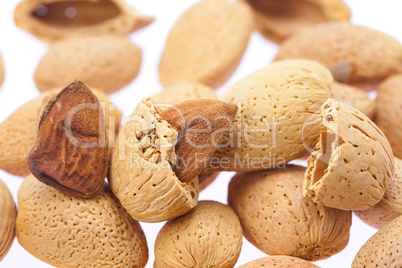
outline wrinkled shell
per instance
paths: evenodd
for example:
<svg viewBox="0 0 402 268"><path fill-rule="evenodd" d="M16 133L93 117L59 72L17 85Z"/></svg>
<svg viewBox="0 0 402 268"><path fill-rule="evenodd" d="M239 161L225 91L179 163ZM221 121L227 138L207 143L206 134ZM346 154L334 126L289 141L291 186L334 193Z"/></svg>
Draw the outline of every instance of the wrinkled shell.
<svg viewBox="0 0 402 268"><path fill-rule="evenodd" d="M326 103L322 105L321 110L322 123L328 130L321 133L321 140L317 145L317 150L312 153L308 160L308 169L305 176L304 189L304 195L319 204L334 208L346 210L362 210L373 206L381 200L391 181L394 173L394 160L391 148L385 136L377 126L361 112L349 106L329 98Z"/></svg>
<svg viewBox="0 0 402 268"><path fill-rule="evenodd" d="M76 198L61 193L51 187L45 185L31 175L24 180L18 193L18 201L19 211L16 224L16 232L18 241L23 248L37 258L53 266L64 267L145 267L148 259L148 251L145 236L138 222L132 219L106 186L96 195L89 199Z"/></svg>
<svg viewBox="0 0 402 268"><path fill-rule="evenodd" d="M291 165L284 169L269 170L247 173L239 173L233 177L229 185L229 191L228 202L239 216L245 237L260 250L270 255L285 255L297 257L309 260L317 260L327 258L339 252L346 247L349 239L349 231L351 224L351 212L338 210L318 205L303 196L302 185L305 168Z"/></svg>
<svg viewBox="0 0 402 268"><path fill-rule="evenodd" d="M226 91L219 99L224 101L231 102L239 106L239 110L235 119L232 141L228 146L217 151L213 160L218 162L210 162L209 170L232 171L247 171L267 169L283 165L287 162L302 156L305 152L305 146L313 147L319 139L320 123L319 117L313 115L327 99L330 95L330 89L332 85L332 77L328 70L320 64L312 61L304 60L288 60L274 63L254 73L238 82Z"/></svg>
<svg viewBox="0 0 402 268"><path fill-rule="evenodd" d="M312 25L333 20L348 20L351 14L351 10L344 1L340 0L283 0L279 1L259 0L248 0L254 11L256 16L257 28L265 37L275 42L281 42L289 36L305 28L311 27Z"/></svg>
<svg viewBox="0 0 402 268"><path fill-rule="evenodd" d="M158 105L161 110L168 108L173 105L189 100L196 99L217 99L217 95L213 89L207 86L195 83L181 83L179 84L165 87L162 91L150 97L153 102Z"/></svg>
<svg viewBox="0 0 402 268"><path fill-rule="evenodd" d="M316 60L333 70L335 80L346 83L371 84L376 83L397 72L402 60L402 45L394 38L378 31L365 27L354 25L348 22L328 22L304 30L292 36L280 45L280 48L276 59L279 60L291 58L303 58Z"/></svg>
<svg viewBox="0 0 402 268"><path fill-rule="evenodd" d="M0 182L0 209L1 213L0 222L0 262L5 257L12 245L15 237L15 225L17 213L16 205L15 204L13 198L6 185L1 179Z"/></svg>
<svg viewBox="0 0 402 268"><path fill-rule="evenodd" d="M195 82L208 85L213 87L217 87L225 82L236 69L247 46L250 34L254 28L254 18L251 9L247 4L240 1L216 0L203 0L191 7L181 15L171 30L166 43L159 67L159 75L161 83L166 86L182 82Z"/></svg>
<svg viewBox="0 0 402 268"><path fill-rule="evenodd" d="M375 118L375 122L382 131L383 131L390 143L394 154L397 157L402 158L402 123L402 73L391 77L387 79L379 86L378 95L376 100L377 108Z"/></svg>
<svg viewBox="0 0 402 268"><path fill-rule="evenodd" d="M142 57L142 52L140 48L124 37L116 36L101 36L99 37L74 38L57 42L51 45L48 52L44 55L36 69L34 76L35 82L40 91L44 91L68 84L77 79L85 82L90 86L97 88L107 93L112 93L122 88L132 81L137 75L140 68Z"/></svg>
<svg viewBox="0 0 402 268"><path fill-rule="evenodd" d="M374 227L379 229L389 222L398 217L402 214L402 160L395 157L395 174L389 187L385 193L384 197L380 202L366 210L358 211L355 212L357 216L368 224Z"/></svg>
<svg viewBox="0 0 402 268"><path fill-rule="evenodd" d="M0 56L0 88L3 83L5 74L3 60L1 53Z"/></svg>
<svg viewBox="0 0 402 268"><path fill-rule="evenodd" d="M186 214L170 221L166 223L159 233L155 243L155 268L164 267L180 268L195 267L209 267L230 268L234 266L240 254L242 243L242 229L238 218L234 211L230 207L214 201L201 201L197 206Z"/></svg>
<svg viewBox="0 0 402 268"><path fill-rule="evenodd" d="M354 259L351 268L359 268L363 267L370 268L384 267L391 268L398 268L402 267L402 252L401 248L402 242L402 215L386 225L371 237L361 248Z"/></svg>
<svg viewBox="0 0 402 268"><path fill-rule="evenodd" d="M46 42L52 42L57 40L75 37L85 37L89 35L122 34L126 34L146 26L152 22L154 18L142 14L130 6L123 0L113 0L99 1L83 0L79 1L53 0L24 0L16 8L14 14L14 18L16 25L22 29L27 31ZM33 14L39 6L48 4L55 5L59 5L53 10L58 13L53 13L48 9L48 15L53 16L53 21L36 18ZM66 8L72 6L77 10L77 14L81 16L81 24L77 24L77 15L74 20L60 13L65 12ZM108 19L99 21L95 19L106 15ZM84 6L92 3L92 6Z"/></svg>
<svg viewBox="0 0 402 268"><path fill-rule="evenodd" d="M272 257L267 257L258 259L238 267L239 268L259 268L264 267L269 268L273 267L278 268L319 268L319 267L305 260L299 258L288 256L270 256Z"/></svg>
<svg viewBox="0 0 402 268"><path fill-rule="evenodd" d="M0 168L11 174L19 176L27 176L30 172L27 166L25 159L28 152L35 142L41 110L48 102L52 98L56 96L61 89L57 89L42 94L37 98L30 101L20 107L4 121L0 125ZM104 109L106 116L106 124L109 140L109 144L112 148L115 143L116 134L119 130L121 112L111 102L106 94L96 89L92 89L93 93L96 95Z"/></svg>
<svg viewBox="0 0 402 268"><path fill-rule="evenodd" d="M374 117L376 105L374 100L370 99L367 93L363 91L358 88L345 84L337 82L334 82L331 92L332 98L344 103L355 108L359 110L364 114L371 119Z"/></svg>
<svg viewBox="0 0 402 268"><path fill-rule="evenodd" d="M115 149L112 155L111 165L108 178L113 192L130 215L135 219L147 222L159 222L171 219L182 215L197 205L199 188L197 176L192 182L187 184L180 181L172 170L171 163L174 163L176 158L174 145L178 134L168 123L159 116L157 108L152 105L151 101L148 99L139 103L137 107L121 128Z"/></svg>

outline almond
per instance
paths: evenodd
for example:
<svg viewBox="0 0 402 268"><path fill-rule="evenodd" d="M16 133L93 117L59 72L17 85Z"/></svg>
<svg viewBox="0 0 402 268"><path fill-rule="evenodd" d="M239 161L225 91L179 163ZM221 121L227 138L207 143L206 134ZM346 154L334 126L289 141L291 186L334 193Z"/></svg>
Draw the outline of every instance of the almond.
<svg viewBox="0 0 402 268"><path fill-rule="evenodd" d="M237 268L258 268L265 267L270 268L268 267L283 268L319 268L319 267L305 260L299 258L288 256L269 256L271 257L266 257L258 259L243 265L242 265Z"/></svg>
<svg viewBox="0 0 402 268"><path fill-rule="evenodd" d="M4 182L0 179L0 209L1 213L0 222L0 262L5 257L12 245L14 241L15 235L15 225L17 214L17 209L12 196L9 190Z"/></svg>

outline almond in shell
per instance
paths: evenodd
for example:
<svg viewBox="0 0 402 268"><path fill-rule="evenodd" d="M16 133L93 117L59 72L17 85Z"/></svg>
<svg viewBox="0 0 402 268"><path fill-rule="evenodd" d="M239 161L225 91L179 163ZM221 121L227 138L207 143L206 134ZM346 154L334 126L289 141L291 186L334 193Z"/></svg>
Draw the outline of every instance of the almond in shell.
<svg viewBox="0 0 402 268"><path fill-rule="evenodd" d="M299 258L288 256L271 256L269 257L261 258L250 262L240 266L237 268L259 268L263 267L288 268L317 268L319 267L305 260Z"/></svg>
<svg viewBox="0 0 402 268"><path fill-rule="evenodd" d="M9 190L4 182L0 179L0 209L1 213L0 222L0 262L4 259L12 245L14 241L15 235L15 225L17 214L17 209L12 196Z"/></svg>

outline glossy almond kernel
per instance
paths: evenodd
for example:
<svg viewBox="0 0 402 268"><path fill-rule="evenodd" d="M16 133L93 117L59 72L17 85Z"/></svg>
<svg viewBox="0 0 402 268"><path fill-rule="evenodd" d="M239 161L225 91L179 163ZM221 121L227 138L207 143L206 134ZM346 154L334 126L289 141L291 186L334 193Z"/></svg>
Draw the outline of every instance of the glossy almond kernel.
<svg viewBox="0 0 402 268"><path fill-rule="evenodd" d="M245 3L241 1L215 0L202 0L184 12L175 23L169 34L159 65L159 77L162 84L166 86L183 82L195 82L207 85L215 88L224 83L231 75L237 67L247 46L250 34L254 28L254 18L250 7Z"/></svg>
<svg viewBox="0 0 402 268"><path fill-rule="evenodd" d="M242 224L244 236L254 245L263 252L270 255L286 255L301 258L312 261L328 258L344 249L348 242L352 215L350 211L343 211L318 205L309 199L303 196L303 180L305 169L304 167L290 165L285 168L270 170L237 173L232 179L229 185L228 203L237 213Z"/></svg>
<svg viewBox="0 0 402 268"><path fill-rule="evenodd" d="M240 266L237 268L259 268L264 267L271 268L269 267L282 268L317 268L319 267L305 260L299 258L288 256L269 256L271 257L266 257L255 260Z"/></svg>
<svg viewBox="0 0 402 268"><path fill-rule="evenodd" d="M17 209L12 196L9 190L4 182L0 179L0 209L1 213L0 222L0 262L6 256L14 241L15 235L15 225L17 214Z"/></svg>
<svg viewBox="0 0 402 268"><path fill-rule="evenodd" d="M366 27L354 25L348 22L327 22L301 31L292 36L280 45L276 60L280 60L292 58L304 58L319 61L329 68L332 72L336 81L353 84L370 89L389 76L396 73L400 67L402 59L402 46L399 41L384 33Z"/></svg>
<svg viewBox="0 0 402 268"><path fill-rule="evenodd" d="M22 29L27 31L46 42L52 42L57 40L75 37L85 37L91 35L126 34L150 24L155 19L142 14L130 6L123 0L107 0L99 1L83 0L79 1L65 0L22 0L16 8L14 14L14 18L16 25Z"/></svg>
<svg viewBox="0 0 402 268"><path fill-rule="evenodd" d="M305 175L304 188L304 195L320 205L345 210L364 210L380 202L391 182L394 172L394 159L390 145L382 131L368 118L361 112L347 105L331 99L321 106L321 121L327 130L321 132L320 141L308 159L308 168Z"/></svg>
<svg viewBox="0 0 402 268"><path fill-rule="evenodd" d="M73 38L57 42L51 45L48 51L43 57L39 63L35 72L34 77L36 85L41 92L65 85L76 79L81 80L91 86L99 89L109 94L114 92L122 88L131 82L137 75L140 69L142 58L142 52L140 48L124 37L120 36L107 35L107 36Z"/></svg>
<svg viewBox="0 0 402 268"><path fill-rule="evenodd" d="M393 152L396 157L402 158L402 144L401 142L402 136L402 73L388 78L382 83L380 84L376 101L377 108L374 121L384 133L389 141L391 145Z"/></svg>
<svg viewBox="0 0 402 268"><path fill-rule="evenodd" d="M155 242L155 268L164 267L180 268L193 267L212 267L229 268L234 266L240 254L242 243L242 229L238 217L231 207L214 201L201 201L198 205L186 214L167 222L160 231Z"/></svg>
<svg viewBox="0 0 402 268"><path fill-rule="evenodd" d="M129 215L114 196L107 185L104 185L100 192L88 199L79 198L66 195L42 183L30 174L22 184L18 192L18 201L19 211L16 224L16 233L19 244L33 256L53 266L70 268L81 267L117 267L121 268L132 267L145 267L148 259L148 250L145 236L138 222Z"/></svg>

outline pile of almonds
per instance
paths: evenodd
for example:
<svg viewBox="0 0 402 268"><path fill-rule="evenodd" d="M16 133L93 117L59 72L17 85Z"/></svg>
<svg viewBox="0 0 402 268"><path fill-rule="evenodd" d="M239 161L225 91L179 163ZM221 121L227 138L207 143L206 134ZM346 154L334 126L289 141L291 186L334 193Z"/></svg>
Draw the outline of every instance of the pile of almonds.
<svg viewBox="0 0 402 268"><path fill-rule="evenodd" d="M18 209L6 185L0 179L0 261L6 256L15 238L25 250L40 260L56 267L145 267L149 256L147 240L139 222L166 222L155 239L155 267L190 268L235 267L242 249L243 237L268 256L238 267L319 267L311 262L328 258L343 250L348 244L353 213L379 231L364 243L351 264L353 268L368 267L402 267L402 71L402 44L387 34L349 22L351 11L343 0L201 0L183 13L172 27L161 56L158 72L163 91L132 104L133 113L125 118L108 96L128 85L139 73L143 52L124 35L146 26L155 20L134 9L122 0L89 1L23 0L15 10L14 19L17 26L51 45L34 72L34 80L41 95L20 107L0 124L0 169L17 176L25 177L18 191ZM215 90L228 80L239 65L254 29L278 45L279 50L273 62L233 84L219 97ZM228 185L227 205L212 200L199 202L199 194L217 178L219 172L236 172ZM306 167L289 162L307 157ZM3 62L0 54L0 87L4 78ZM366 91L377 91L376 101L369 97Z"/></svg>

